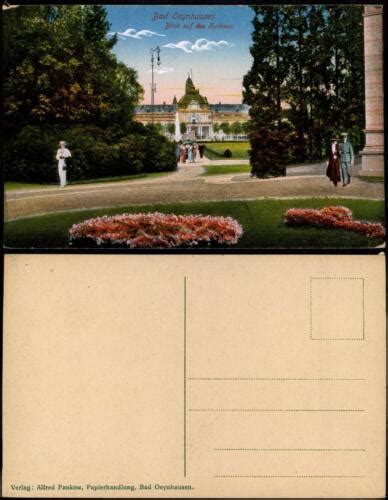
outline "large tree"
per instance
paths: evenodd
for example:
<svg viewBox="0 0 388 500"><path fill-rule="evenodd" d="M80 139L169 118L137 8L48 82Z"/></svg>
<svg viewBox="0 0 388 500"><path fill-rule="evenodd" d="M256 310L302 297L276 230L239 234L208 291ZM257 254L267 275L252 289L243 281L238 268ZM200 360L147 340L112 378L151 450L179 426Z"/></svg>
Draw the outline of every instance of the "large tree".
<svg viewBox="0 0 388 500"><path fill-rule="evenodd" d="M330 29L326 22L326 10L324 6L318 5L310 5L306 14L308 21L307 44L306 42L307 54L306 77L306 96L308 116L307 141L307 154L308 158L313 159L320 158L324 150L325 137L328 135L327 124L330 123L331 111L331 56L324 42L327 31Z"/></svg>
<svg viewBox="0 0 388 500"><path fill-rule="evenodd" d="M251 53L253 58L252 66L244 79L244 101L251 105L250 116L250 130L252 174L262 176L281 173L283 161L301 161L323 157L330 136L342 130L348 131L357 150L362 146L362 130L364 119L364 81L362 5L334 6L309 5L285 6L253 7L254 13Z"/></svg>
<svg viewBox="0 0 388 500"><path fill-rule="evenodd" d="M351 129L355 127L362 128L364 123L364 64L363 41L363 20L362 13L364 8L360 5L350 5L348 6L331 6L327 8L329 25L333 25L335 29L327 31L327 42L328 50L331 50L333 75L332 76L333 104L332 108L333 112L332 121L337 128Z"/></svg>
<svg viewBox="0 0 388 500"><path fill-rule="evenodd" d="M284 165L285 161L284 155L287 141L287 130L282 115L282 102L286 95L286 80L288 69L286 62L286 53L283 41L284 34L282 28L284 21L284 9L280 6L253 6L254 11L251 53L253 60L252 67L244 77L243 83L244 89L243 94L244 102L250 105L250 118L249 137L251 144L250 157L253 175L264 177L280 175L285 173Z"/></svg>
<svg viewBox="0 0 388 500"><path fill-rule="evenodd" d="M284 28L287 47L289 73L287 77L287 101L289 108L286 114L296 132L296 140L293 160L302 162L308 158L318 158L322 153L323 137L326 133L321 129L331 121L332 87L332 59L326 43L327 31L331 31L326 21L327 13L324 6L317 5L309 6L285 6L285 24Z"/></svg>
<svg viewBox="0 0 388 500"><path fill-rule="evenodd" d="M295 153L295 160L303 162L306 158L306 132L309 127L308 104L309 81L308 80L308 67L310 63L308 44L308 20L305 6L284 6L284 13L285 16L283 30L284 49L287 55L287 64L288 68L287 79L287 100L289 107L287 115L296 130Z"/></svg>
<svg viewBox="0 0 388 500"><path fill-rule="evenodd" d="M62 5L60 6L45 6L21 7L5 12L4 38L7 49L7 57L4 63L4 107L7 132L16 132L27 124L47 126L54 124L89 124L105 127L115 125L123 130L127 127L131 119L135 106L142 94L142 89L137 80L137 76L135 71L118 62L111 50L116 42L116 37L108 38L109 25L105 9L100 6Z"/></svg>

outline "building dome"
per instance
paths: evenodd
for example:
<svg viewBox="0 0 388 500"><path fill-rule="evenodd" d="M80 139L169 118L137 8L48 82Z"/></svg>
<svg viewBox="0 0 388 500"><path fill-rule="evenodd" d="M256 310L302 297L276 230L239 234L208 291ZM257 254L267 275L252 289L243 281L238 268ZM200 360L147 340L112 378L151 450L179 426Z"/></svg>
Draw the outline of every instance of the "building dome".
<svg viewBox="0 0 388 500"><path fill-rule="evenodd" d="M185 88L185 95L179 99L178 104L179 108L187 108L191 105L195 106L199 106L201 108L208 108L208 102L206 97L202 96L199 92L199 90L195 88L194 84L190 76L186 79Z"/></svg>

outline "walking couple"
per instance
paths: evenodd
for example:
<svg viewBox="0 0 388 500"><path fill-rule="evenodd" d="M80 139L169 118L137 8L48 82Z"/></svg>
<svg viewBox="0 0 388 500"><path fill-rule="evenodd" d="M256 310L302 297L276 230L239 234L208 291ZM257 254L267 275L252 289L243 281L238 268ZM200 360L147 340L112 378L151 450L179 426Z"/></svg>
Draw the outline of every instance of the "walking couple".
<svg viewBox="0 0 388 500"><path fill-rule="evenodd" d="M326 174L336 187L339 181L341 181L344 187L350 183L351 176L350 173L350 169L354 164L354 153L352 145L347 139L348 135L347 133L341 133L341 141L335 137L332 140L329 148Z"/></svg>

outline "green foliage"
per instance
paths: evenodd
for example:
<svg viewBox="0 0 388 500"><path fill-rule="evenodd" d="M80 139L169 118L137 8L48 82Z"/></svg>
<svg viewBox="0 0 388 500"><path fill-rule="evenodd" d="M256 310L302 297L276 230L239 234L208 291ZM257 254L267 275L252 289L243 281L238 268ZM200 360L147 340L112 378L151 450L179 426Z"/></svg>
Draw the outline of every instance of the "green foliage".
<svg viewBox="0 0 388 500"><path fill-rule="evenodd" d="M74 181L113 176L121 176L149 172L162 172L176 168L174 146L160 135L161 126L146 127L133 121L134 108L141 98L143 90L138 82L135 70L118 61L111 51L117 40L115 36L108 38L109 26L105 9L98 5L59 5L55 6L23 6L4 12L4 44L6 51L3 63L4 77L4 104L6 137L5 146L5 175L8 180L38 182L57 182L57 162L55 158L59 140L65 140L73 156L66 161L69 181Z"/></svg>
<svg viewBox="0 0 388 500"><path fill-rule="evenodd" d="M77 126L60 130L55 128L49 132L37 126L27 126L12 140L6 150L5 159L5 180L36 182L57 182L58 175L57 168L56 152L58 147L58 138L65 141L73 156L66 160L68 180L75 181L114 176L124 176L141 173L170 171L176 169L175 146L157 132L154 127L145 127L140 124L135 133L130 133L117 143L108 143L102 130L96 127L87 127Z"/></svg>
<svg viewBox="0 0 388 500"><path fill-rule="evenodd" d="M171 123L167 124L167 130L170 134L174 134L175 132L175 125L174 123Z"/></svg>
<svg viewBox="0 0 388 500"><path fill-rule="evenodd" d="M231 127L229 123L227 122L222 122L219 127L225 134L230 134L231 130Z"/></svg>
<svg viewBox="0 0 388 500"><path fill-rule="evenodd" d="M164 127L161 123L157 122L156 122L152 124L147 125L149 126L147 127L152 127L152 129L156 131L158 133L162 133L164 128Z"/></svg>
<svg viewBox="0 0 388 500"><path fill-rule="evenodd" d="M288 68L283 40L284 34L282 30L285 15L283 6L269 6L263 7L253 6L254 14L251 53L253 60L251 69L244 77L243 83L244 87L243 97L245 102L250 105L250 128L249 137L251 145L250 158L252 169L252 174L261 177L285 175L286 151L286 141L288 144L287 130L282 123L281 104L285 97L287 88L285 84Z"/></svg>
<svg viewBox="0 0 388 500"><path fill-rule="evenodd" d="M143 149L145 153L144 166L144 172L159 172L175 170L177 168L176 147L174 143L169 141L163 136L155 132L155 129L151 126L145 126L145 134L143 142Z"/></svg>
<svg viewBox="0 0 388 500"><path fill-rule="evenodd" d="M250 123L248 120L247 122L243 122L241 125L242 127L242 131L244 134L248 134L249 130Z"/></svg>
<svg viewBox="0 0 388 500"><path fill-rule="evenodd" d="M287 156L286 152L289 139L287 132L281 125L279 128L257 127L250 135L251 148L250 153L250 161L252 168L251 173L256 176L261 178L281 176L286 175L286 160Z"/></svg>
<svg viewBox="0 0 388 500"><path fill-rule="evenodd" d="M230 129L231 133L236 134L241 134L243 131L242 124L239 122L235 122L231 124Z"/></svg>
<svg viewBox="0 0 388 500"><path fill-rule="evenodd" d="M44 6L22 7L5 12L4 37L7 53L4 67L4 110L6 130L9 134L19 131L26 125L91 123L104 127L114 123L126 132L125 128L133 115L134 108L142 94L142 89L137 80L136 72L118 61L111 51L116 41L115 37L108 39L107 35L109 28L105 9L101 6L60 5L53 7Z"/></svg>
<svg viewBox="0 0 388 500"><path fill-rule="evenodd" d="M180 130L181 134L185 134L187 131L187 127L186 123L182 122L180 124Z"/></svg>
<svg viewBox="0 0 388 500"><path fill-rule="evenodd" d="M244 77L244 102L251 104L249 130L252 147L252 174L264 176L268 169L277 174L272 160L260 165L256 162L266 162L267 155L276 161L276 151L280 152L277 159L279 172L283 171L282 165L290 161L297 162L324 157L332 134L341 131L347 131L356 151L363 147L364 101L364 79L362 5L356 5L279 5L253 7L254 13L251 53L253 58L252 68ZM264 147L272 147L274 151L267 151L270 155L265 154Z"/></svg>
<svg viewBox="0 0 388 500"><path fill-rule="evenodd" d="M55 160L55 156L58 145L58 141L53 135L46 132L38 127L26 126L16 137L11 143L6 144L5 153L5 179L10 180L41 182L57 182L58 175Z"/></svg>

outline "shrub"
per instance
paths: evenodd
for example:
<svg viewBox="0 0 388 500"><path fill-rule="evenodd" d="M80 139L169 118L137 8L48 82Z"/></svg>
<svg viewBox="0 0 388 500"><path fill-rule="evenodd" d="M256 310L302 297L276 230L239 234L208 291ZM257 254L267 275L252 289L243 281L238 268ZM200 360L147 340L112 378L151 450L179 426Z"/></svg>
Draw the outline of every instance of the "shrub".
<svg viewBox="0 0 388 500"><path fill-rule="evenodd" d="M139 135L133 135L128 137L127 137L118 145L119 155L119 164L117 170L117 175L128 175L138 173L144 170L145 160L146 157L145 152L145 138Z"/></svg>
<svg viewBox="0 0 388 500"><path fill-rule="evenodd" d="M251 149L249 150L250 162L252 167L251 174L261 178L277 177L286 175L286 165L288 157L288 152L291 145L291 135L286 127L281 126L280 128L269 129L266 127L259 127L251 131L249 135Z"/></svg>
<svg viewBox="0 0 388 500"><path fill-rule="evenodd" d="M144 172L158 172L171 171L177 169L176 148L174 143L167 140L167 138L157 133L151 128L146 127L147 131L143 145L143 150L145 155L144 166Z"/></svg>
<svg viewBox="0 0 388 500"><path fill-rule="evenodd" d="M232 156L232 151L230 149L226 149L223 154L224 157L227 158L231 158Z"/></svg>
<svg viewBox="0 0 388 500"><path fill-rule="evenodd" d="M55 155L58 144L58 140L48 133L36 126L26 126L14 139L6 142L5 147L5 180L44 182L57 182L58 176Z"/></svg>
<svg viewBox="0 0 388 500"><path fill-rule="evenodd" d="M83 180L115 175L115 168L118 164L118 151L116 146L111 145L101 142L91 135L85 134L76 137L66 133L67 144L72 154L72 158L66 161L68 169L68 178L70 181Z"/></svg>
<svg viewBox="0 0 388 500"><path fill-rule="evenodd" d="M107 131L93 126L75 126L64 130L58 127L48 131L35 126L27 126L14 138L8 141L5 150L5 176L6 180L33 182L58 182L56 153L59 140L65 140L73 156L66 160L69 182L104 177L130 175L142 172L160 172L174 170L176 166L175 146L159 133L155 127L145 127L140 124L134 124L130 133L119 141L112 130Z"/></svg>

